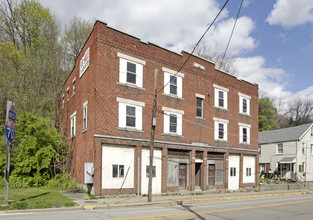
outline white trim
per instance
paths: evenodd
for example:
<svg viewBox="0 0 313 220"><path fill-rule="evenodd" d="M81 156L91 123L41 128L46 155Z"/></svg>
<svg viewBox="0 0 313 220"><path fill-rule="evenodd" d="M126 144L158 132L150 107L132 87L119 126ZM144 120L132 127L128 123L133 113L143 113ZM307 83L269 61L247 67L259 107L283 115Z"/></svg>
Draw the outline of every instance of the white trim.
<svg viewBox="0 0 313 220"><path fill-rule="evenodd" d="M184 74L180 72L178 72L174 70L169 69L165 67L162 67L162 71L166 72L172 75L174 75L184 78Z"/></svg>
<svg viewBox="0 0 313 220"><path fill-rule="evenodd" d="M130 55L123 54L119 52L118 51L117 55L120 59L121 58L131 61L135 62L139 64L145 65L146 63L145 61L134 57L128 56Z"/></svg>
<svg viewBox="0 0 313 220"><path fill-rule="evenodd" d="M242 123L239 122L238 125L244 127L251 128L251 125Z"/></svg>
<svg viewBox="0 0 313 220"><path fill-rule="evenodd" d="M213 117L213 120L216 121L224 123L229 123L229 120L217 118L215 117Z"/></svg>
<svg viewBox="0 0 313 220"><path fill-rule="evenodd" d="M305 134L309 131L310 131L311 128L313 128L313 123L300 137L298 140L301 140ZM311 135L310 136L311 138Z"/></svg>
<svg viewBox="0 0 313 220"><path fill-rule="evenodd" d="M121 102L127 104L138 106L145 107L145 103L143 102L131 100L118 97L116 98L117 102Z"/></svg>
<svg viewBox="0 0 313 220"><path fill-rule="evenodd" d="M69 92L70 87L68 86L66 91L67 91L68 94Z"/></svg>
<svg viewBox="0 0 313 220"><path fill-rule="evenodd" d="M76 80L76 77L74 77L74 80L73 78L72 82L73 84Z"/></svg>
<svg viewBox="0 0 313 220"><path fill-rule="evenodd" d="M71 118L75 116L76 116L76 111L69 117Z"/></svg>
<svg viewBox="0 0 313 220"><path fill-rule="evenodd" d="M205 99L205 95L200 94L196 93L195 96L198 98Z"/></svg>
<svg viewBox="0 0 313 220"><path fill-rule="evenodd" d="M213 87L224 91L229 92L229 89L215 84L213 84Z"/></svg>
<svg viewBox="0 0 313 220"><path fill-rule="evenodd" d="M244 98L251 99L251 96L246 95L239 92L238 91L238 95Z"/></svg>
<svg viewBox="0 0 313 220"><path fill-rule="evenodd" d="M83 103L83 107L87 106L88 104L88 100L87 100Z"/></svg>
<svg viewBox="0 0 313 220"><path fill-rule="evenodd" d="M162 111L165 111L177 114L179 114L183 115L184 113L184 111L183 110L179 110L166 107L163 107L162 105Z"/></svg>
<svg viewBox="0 0 313 220"><path fill-rule="evenodd" d="M199 69L205 70L205 66L196 62L195 61L193 66L197 68L201 68Z"/></svg>

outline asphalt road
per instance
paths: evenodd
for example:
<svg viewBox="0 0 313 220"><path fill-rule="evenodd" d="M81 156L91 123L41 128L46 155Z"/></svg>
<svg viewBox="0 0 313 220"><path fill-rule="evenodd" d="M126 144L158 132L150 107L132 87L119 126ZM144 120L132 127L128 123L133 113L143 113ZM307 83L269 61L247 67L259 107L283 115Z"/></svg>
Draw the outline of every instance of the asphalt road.
<svg viewBox="0 0 313 220"><path fill-rule="evenodd" d="M219 220L241 219L258 220L264 219L268 220L273 219L291 220L300 219L313 219L313 194L304 194L306 195L285 196L262 198L237 200L233 200L218 202L202 203L186 205L148 207L126 208L107 210L71 210L36 212L26 212L16 213L0 214L0 220L23 220L27 219L36 220L42 219L47 220L60 220L81 219L88 220L111 219L121 219L125 220L142 219L177 219L179 220L184 219L189 220L198 219L202 220L206 219Z"/></svg>

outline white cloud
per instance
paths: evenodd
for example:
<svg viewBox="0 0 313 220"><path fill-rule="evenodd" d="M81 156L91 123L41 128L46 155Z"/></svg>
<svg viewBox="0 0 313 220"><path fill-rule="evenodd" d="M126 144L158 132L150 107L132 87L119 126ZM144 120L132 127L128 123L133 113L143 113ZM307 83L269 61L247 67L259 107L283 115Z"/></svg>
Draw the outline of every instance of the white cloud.
<svg viewBox="0 0 313 220"><path fill-rule="evenodd" d="M277 0L273 8L273 9L266 20L269 24L274 25L274 24L281 25L286 28L290 28L307 23L308 22L313 22L313 1L311 0L298 0L294 1L290 0Z"/></svg>

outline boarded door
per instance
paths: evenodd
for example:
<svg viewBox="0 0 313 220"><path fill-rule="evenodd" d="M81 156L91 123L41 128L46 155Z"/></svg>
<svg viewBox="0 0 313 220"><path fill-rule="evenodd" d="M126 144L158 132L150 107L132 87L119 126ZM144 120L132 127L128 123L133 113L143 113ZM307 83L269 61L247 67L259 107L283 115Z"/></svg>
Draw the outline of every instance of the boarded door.
<svg viewBox="0 0 313 220"><path fill-rule="evenodd" d="M179 187L186 188L187 176L187 164L181 163L179 165Z"/></svg>
<svg viewBox="0 0 313 220"><path fill-rule="evenodd" d="M195 166L195 186L201 186L201 169L202 163L196 163Z"/></svg>
<svg viewBox="0 0 313 220"><path fill-rule="evenodd" d="M215 186L215 164L209 164L208 169L208 185L211 189L212 188Z"/></svg>

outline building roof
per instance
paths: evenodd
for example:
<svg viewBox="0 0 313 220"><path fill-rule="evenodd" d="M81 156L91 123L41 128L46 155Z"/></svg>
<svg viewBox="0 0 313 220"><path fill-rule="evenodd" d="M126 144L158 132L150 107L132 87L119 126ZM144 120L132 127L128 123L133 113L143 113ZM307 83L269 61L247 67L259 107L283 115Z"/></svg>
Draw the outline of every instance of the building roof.
<svg viewBox="0 0 313 220"><path fill-rule="evenodd" d="M285 128L273 130L263 131L264 132L259 132L259 144L263 144L276 143L282 142L295 141L299 140L302 136L313 124L311 122L310 124L306 124L298 126Z"/></svg>
<svg viewBox="0 0 313 220"><path fill-rule="evenodd" d="M291 163L295 163L296 161L296 157L285 157L283 158L278 162L282 164L284 163L287 164Z"/></svg>

